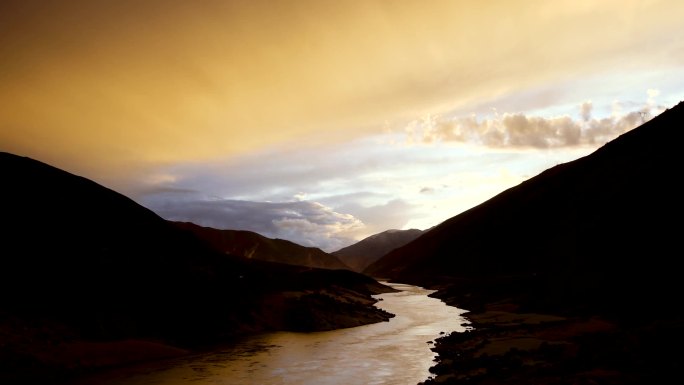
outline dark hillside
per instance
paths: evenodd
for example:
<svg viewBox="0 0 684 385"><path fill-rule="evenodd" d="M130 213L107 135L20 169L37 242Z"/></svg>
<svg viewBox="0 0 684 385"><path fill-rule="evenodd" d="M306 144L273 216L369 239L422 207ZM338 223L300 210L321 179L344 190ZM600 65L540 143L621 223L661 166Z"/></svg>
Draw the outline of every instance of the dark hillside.
<svg viewBox="0 0 684 385"><path fill-rule="evenodd" d="M680 249L678 218L683 214L682 189L679 176L683 162L677 147L684 136L683 117L683 103L639 127L623 135L586 157L554 167L439 225L415 241L390 253L365 271L369 274L405 281L434 284L449 282L454 278L484 280L500 277L510 282L520 279L527 285L540 285L543 290L534 301L544 301L546 296L551 305L561 299L566 306L571 301L579 306L589 301L601 306L620 308L636 300L644 300L643 306L658 306L657 301L677 288L678 270L673 268L677 262L676 251Z"/></svg>
<svg viewBox="0 0 684 385"><path fill-rule="evenodd" d="M406 244L415 239L424 232L418 229L398 230L386 230L381 233L375 234L349 246L343 248L332 253L343 261L355 271L362 271L368 266L379 259L386 254L393 250Z"/></svg>
<svg viewBox="0 0 684 385"><path fill-rule="evenodd" d="M216 229L185 222L173 222L176 226L190 231L214 248L228 254L254 259L301 266L330 269L350 269L347 265L342 262L335 256L313 247L307 247L282 239L271 239L251 231Z"/></svg>
<svg viewBox="0 0 684 385"><path fill-rule="evenodd" d="M90 369L171 355L264 330L325 330L388 320L389 315L372 306L372 294L392 290L367 277L350 271L333 271L277 264L229 255L214 249L190 232L179 228L129 199L91 181L34 160L0 152L0 173L3 179L0 195L2 217L0 221L0 356L0 383L45 383Z"/></svg>
<svg viewBox="0 0 684 385"><path fill-rule="evenodd" d="M411 243L390 253L365 270L366 274L440 289L434 295L453 305L470 310L475 332L441 338L436 348L442 360L433 370L441 375L428 383L471 384L648 384L679 376L678 364L684 357L680 348L684 342L684 312L681 306L681 227L678 223L684 214L680 176L684 163L680 149L684 134L684 102L608 143L590 155L552 168L439 225Z"/></svg>

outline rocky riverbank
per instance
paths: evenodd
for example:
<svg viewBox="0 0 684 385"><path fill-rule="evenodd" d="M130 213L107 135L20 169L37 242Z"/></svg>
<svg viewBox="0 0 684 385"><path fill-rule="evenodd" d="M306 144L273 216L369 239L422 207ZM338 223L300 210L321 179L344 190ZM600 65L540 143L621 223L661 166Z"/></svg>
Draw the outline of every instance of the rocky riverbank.
<svg viewBox="0 0 684 385"><path fill-rule="evenodd" d="M102 340L84 338L78 332L64 325L43 319L29 322L25 319L6 318L0 325L0 382L16 385L41 383L46 384L61 384L98 371L158 360L184 356L211 349L213 345L225 345L242 338L261 332L281 330L309 332L331 330L387 321L395 316L372 305L378 301L371 295L396 291L392 288L371 281L354 283L344 279L345 285L318 285L319 274L329 275L346 274L345 272L326 272L316 271L311 273L313 281L303 282L301 287L267 293L254 305L249 315L251 322L236 324L231 334L200 343L189 344L166 340L142 338L130 338Z"/></svg>
<svg viewBox="0 0 684 385"><path fill-rule="evenodd" d="M523 312L516 303L489 303L478 311L466 314L474 329L463 333L453 333L437 340L433 350L438 353L438 361L431 371L436 376L422 385L453 384L503 385L560 384L640 384L667 383L669 378L678 371L675 366L682 359L681 345L683 338L681 319L651 321L637 316L633 323L618 322L606 316L595 315L569 316Z"/></svg>

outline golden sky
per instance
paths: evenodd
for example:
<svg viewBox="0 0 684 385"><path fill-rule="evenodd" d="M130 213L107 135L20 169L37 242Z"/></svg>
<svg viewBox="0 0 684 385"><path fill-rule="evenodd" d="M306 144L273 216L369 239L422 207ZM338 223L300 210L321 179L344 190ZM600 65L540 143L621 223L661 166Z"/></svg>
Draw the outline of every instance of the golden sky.
<svg viewBox="0 0 684 385"><path fill-rule="evenodd" d="M666 66L682 62L681 23L684 7L680 1L370 1L208 1L82 1L4 1L1 10L0 143L7 149L55 159L65 157L97 163L117 163L127 161L162 162L230 156L288 140L339 140L391 121L508 94L525 87L581 76L588 71L609 70L615 66ZM658 46L658 58L652 57L653 45Z"/></svg>
<svg viewBox="0 0 684 385"><path fill-rule="evenodd" d="M312 148L352 142L425 117L456 112L464 115L481 108L513 106L524 110L501 111L514 114L553 108L557 101L579 104L588 99L608 99L623 92L654 95L668 93L666 73L681 73L684 61L684 3L680 0L600 0L545 1L347 0L234 1L202 0L67 0L59 1L3 0L0 4L0 150L30 156L118 188L137 183L173 183L180 179L172 172L156 172L161 168L189 162L200 166L223 160L235 165L276 148L291 148L277 154L278 164L287 163L294 148ZM428 129L431 138L453 138L451 121ZM514 115L505 122L523 122L522 130L551 124ZM513 125L470 122L478 130L496 126L505 131ZM532 131L525 134L524 143L541 143ZM577 127L565 117L569 134Z"/></svg>

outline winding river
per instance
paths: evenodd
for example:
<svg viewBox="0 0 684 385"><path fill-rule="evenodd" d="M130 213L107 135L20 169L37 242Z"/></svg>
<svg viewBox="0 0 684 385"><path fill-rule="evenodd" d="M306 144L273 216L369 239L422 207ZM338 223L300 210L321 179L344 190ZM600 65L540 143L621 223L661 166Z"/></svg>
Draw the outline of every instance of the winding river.
<svg viewBox="0 0 684 385"><path fill-rule="evenodd" d="M188 384L199 385L219 384L232 385L314 385L353 384L376 385L415 385L430 378L429 368L433 365L436 354L430 349L434 340L443 334L466 331L468 321L461 315L467 311L445 305L442 301L427 296L433 291L410 285L389 283L400 292L377 295L380 301L375 305L395 315L390 321L357 327L326 332L304 333L278 332L255 337L239 345L226 350L169 361L157 366L112 374L96 380L99 385L184 385Z"/></svg>

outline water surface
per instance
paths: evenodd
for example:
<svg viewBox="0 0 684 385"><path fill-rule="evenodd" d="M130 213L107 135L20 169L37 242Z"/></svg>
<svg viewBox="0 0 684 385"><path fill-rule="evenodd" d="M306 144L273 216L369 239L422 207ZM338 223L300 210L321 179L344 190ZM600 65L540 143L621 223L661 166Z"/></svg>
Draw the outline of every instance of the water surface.
<svg viewBox="0 0 684 385"><path fill-rule="evenodd" d="M154 367L110 374L96 380L98 384L109 385L189 385L223 384L228 385L334 385L362 384L367 385L414 385L427 379L436 354L430 350L433 340L445 333L465 331L468 322L462 315L465 310L447 306L438 299L427 297L432 291L406 284L387 284L401 291L374 296L382 300L375 305L395 315L390 321L357 327L326 332L304 333L278 332L257 336L235 346L218 352L169 361Z"/></svg>

